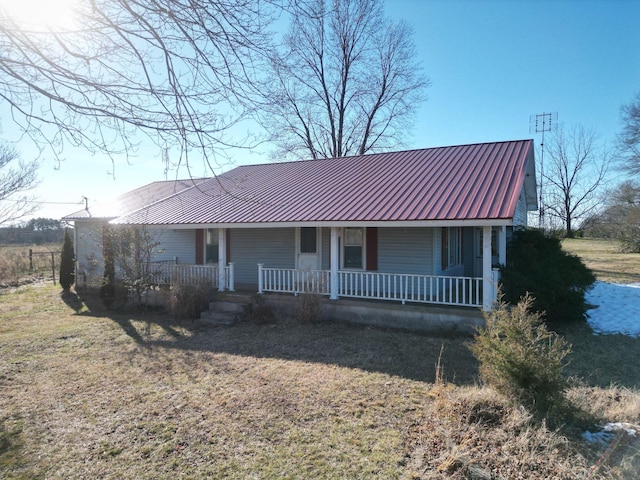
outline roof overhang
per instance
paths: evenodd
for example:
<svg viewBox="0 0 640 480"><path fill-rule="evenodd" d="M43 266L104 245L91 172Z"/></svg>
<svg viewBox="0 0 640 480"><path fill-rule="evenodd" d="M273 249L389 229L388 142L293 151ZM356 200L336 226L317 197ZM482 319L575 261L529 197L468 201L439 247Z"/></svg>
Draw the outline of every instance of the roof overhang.
<svg viewBox="0 0 640 480"><path fill-rule="evenodd" d="M334 227L398 227L402 228L417 227L429 227L433 228L444 227L473 227L496 226L513 226L513 219L482 219L460 220L431 220L409 221L320 221L298 222L275 222L253 223L229 223L207 224L173 224L153 225L147 224L146 227L156 229L171 229L175 230L196 229L221 228L243 229L276 228L317 227L329 228Z"/></svg>

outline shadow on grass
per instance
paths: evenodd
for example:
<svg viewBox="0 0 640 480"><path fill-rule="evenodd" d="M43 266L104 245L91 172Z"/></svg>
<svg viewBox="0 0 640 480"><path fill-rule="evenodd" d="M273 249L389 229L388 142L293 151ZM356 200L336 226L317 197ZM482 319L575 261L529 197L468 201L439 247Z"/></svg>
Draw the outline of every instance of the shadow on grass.
<svg viewBox="0 0 640 480"><path fill-rule="evenodd" d="M86 290L78 293L74 291L62 292L61 299L78 315L108 318L120 326L125 333L141 346L149 346L148 335L152 325L156 325L162 328L165 332L173 337L180 337L181 333L175 327L189 327L188 322L178 322L156 307L144 307L119 304L115 304L108 308L103 303L98 292L93 290ZM141 331L133 322L134 318L138 322L143 322L145 326Z"/></svg>
<svg viewBox="0 0 640 480"><path fill-rule="evenodd" d="M640 369L638 369L638 360L640 356L640 339L620 334L608 335L595 335L589 325L585 323L569 326L560 332L572 345L572 352L569 357L570 362L566 370L567 374L581 379L588 386L607 388L612 385L620 386L632 389L640 389Z"/></svg>
<svg viewBox="0 0 640 480"><path fill-rule="evenodd" d="M158 309L139 309L135 307L116 306L108 309L102 304L99 293L91 291L82 291L77 294L72 292L62 296L65 303L79 315L108 318L119 326L131 338L142 347L157 347L190 351L200 351L260 358L268 358L334 365L341 367L354 368L433 383L436 377L436 367L439 356L445 380L460 385L471 385L477 382L478 369L475 359L466 345L470 337L442 337L410 332L348 325L339 323L299 324L288 322L277 322L268 324L238 323L232 326L215 325L201 320L179 320ZM170 338L147 335L153 325L165 331Z"/></svg>

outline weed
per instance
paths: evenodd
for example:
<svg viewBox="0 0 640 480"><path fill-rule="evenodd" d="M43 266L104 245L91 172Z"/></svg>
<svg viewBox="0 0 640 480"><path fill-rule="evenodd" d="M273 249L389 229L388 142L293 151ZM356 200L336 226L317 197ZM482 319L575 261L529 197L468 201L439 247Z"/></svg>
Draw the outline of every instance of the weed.
<svg viewBox="0 0 640 480"><path fill-rule="evenodd" d="M252 296L249 303L245 305L244 314L245 320L251 323L258 324L265 324L275 322L275 313L273 308L267 304L265 296L257 294Z"/></svg>
<svg viewBox="0 0 640 480"><path fill-rule="evenodd" d="M301 293L298 297L294 315L296 320L300 323L305 324L315 324L323 321L322 308L322 300L320 295L316 293Z"/></svg>

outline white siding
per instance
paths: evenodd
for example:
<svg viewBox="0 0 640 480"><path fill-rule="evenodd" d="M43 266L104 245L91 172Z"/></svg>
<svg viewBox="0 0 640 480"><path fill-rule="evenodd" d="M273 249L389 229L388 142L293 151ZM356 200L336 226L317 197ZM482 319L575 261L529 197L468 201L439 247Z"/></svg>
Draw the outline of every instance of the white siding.
<svg viewBox="0 0 640 480"><path fill-rule="evenodd" d="M388 273L433 274L433 229L427 228L413 228L379 227L378 232L378 272Z"/></svg>
<svg viewBox="0 0 640 480"><path fill-rule="evenodd" d="M527 227L527 216L528 218L524 186L517 201L516 210L514 216L514 227Z"/></svg>
<svg viewBox="0 0 640 480"><path fill-rule="evenodd" d="M100 285L104 274L102 231L106 222L93 220L75 221L76 241L77 276L77 283L79 286L92 285Z"/></svg>
<svg viewBox="0 0 640 480"><path fill-rule="evenodd" d="M274 229L270 228L261 229L231 229L230 259L235 265L235 280L237 284L258 284L257 264L262 263L265 267L280 268L295 268L295 228Z"/></svg>

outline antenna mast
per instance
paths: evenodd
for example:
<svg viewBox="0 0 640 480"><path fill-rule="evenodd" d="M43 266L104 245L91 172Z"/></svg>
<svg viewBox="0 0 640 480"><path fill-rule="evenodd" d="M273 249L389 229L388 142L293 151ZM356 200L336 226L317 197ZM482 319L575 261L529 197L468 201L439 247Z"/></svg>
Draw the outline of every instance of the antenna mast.
<svg viewBox="0 0 640 480"><path fill-rule="evenodd" d="M544 201L543 189L544 185L544 140L545 132L550 132L556 127L558 115L556 111L552 113L535 114L530 116L530 133L540 133L542 134L540 146L541 150L540 170L539 193L539 228L544 231L545 225L545 217L546 209Z"/></svg>

